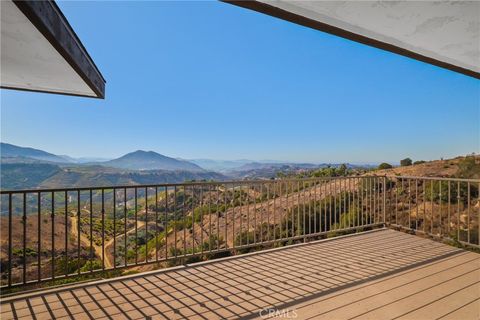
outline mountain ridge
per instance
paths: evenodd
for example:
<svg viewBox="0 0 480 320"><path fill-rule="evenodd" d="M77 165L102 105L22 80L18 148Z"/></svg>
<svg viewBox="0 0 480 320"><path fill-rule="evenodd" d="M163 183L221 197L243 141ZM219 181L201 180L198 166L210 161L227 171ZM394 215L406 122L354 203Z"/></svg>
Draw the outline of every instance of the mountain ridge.
<svg viewBox="0 0 480 320"><path fill-rule="evenodd" d="M103 162L98 162L98 164L104 165L116 168L139 170L168 170L173 171L177 170L194 171L205 171L204 169L197 165L188 161L172 158L153 151L148 151L139 150L132 152L115 159Z"/></svg>

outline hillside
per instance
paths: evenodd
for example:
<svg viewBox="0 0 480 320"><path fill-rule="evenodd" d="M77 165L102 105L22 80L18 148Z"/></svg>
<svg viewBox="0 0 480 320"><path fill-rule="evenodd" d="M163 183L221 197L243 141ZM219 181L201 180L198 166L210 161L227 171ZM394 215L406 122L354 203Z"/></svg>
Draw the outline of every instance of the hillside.
<svg viewBox="0 0 480 320"><path fill-rule="evenodd" d="M41 185L42 182L61 172L61 168L56 165L44 163L4 163L2 162L0 179L1 183L1 189L24 189L35 188Z"/></svg>
<svg viewBox="0 0 480 320"><path fill-rule="evenodd" d="M108 186L125 185L152 184L173 183L177 183L194 180L226 180L225 176L219 173L203 171L167 170L144 170L140 171L130 170L121 170L113 168L109 168L100 166L89 166L85 167L76 167L66 168L54 175L43 181L39 186L43 188L55 188Z"/></svg>
<svg viewBox="0 0 480 320"><path fill-rule="evenodd" d="M148 184L177 183L194 180L226 180L225 176L219 173L205 171L165 170L145 170L141 171L120 169L101 166L73 166L61 168L55 165L43 163L21 164L23 163L3 163L1 173L1 189L7 189L52 188L96 187L101 186L129 185Z"/></svg>
<svg viewBox="0 0 480 320"><path fill-rule="evenodd" d="M176 170L195 171L199 172L205 170L193 163L184 160L180 160L165 156L155 152L138 150L127 154L119 158L104 162L98 163L99 164L111 167L118 168L136 170L155 170L159 169L164 170Z"/></svg>
<svg viewBox="0 0 480 320"><path fill-rule="evenodd" d="M451 177L477 179L480 178L480 156L471 156L467 157L458 157L453 159L437 160L409 166L402 166L389 169L379 170L372 171L375 175L391 175L414 176L437 177Z"/></svg>
<svg viewBox="0 0 480 320"><path fill-rule="evenodd" d="M22 147L6 143L0 143L0 153L1 157L13 157L30 158L39 160L52 162L63 163L71 162L69 159L46 152L42 150L26 147Z"/></svg>

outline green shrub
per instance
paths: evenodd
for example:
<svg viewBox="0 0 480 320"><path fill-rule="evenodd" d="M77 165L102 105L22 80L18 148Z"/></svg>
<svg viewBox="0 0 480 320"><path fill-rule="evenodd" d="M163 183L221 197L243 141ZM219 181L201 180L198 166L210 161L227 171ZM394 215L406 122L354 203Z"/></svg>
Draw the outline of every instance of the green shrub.
<svg viewBox="0 0 480 320"><path fill-rule="evenodd" d="M89 261L91 260L87 261L80 269L81 272L86 272L92 270L97 270L102 269L102 261L98 260Z"/></svg>
<svg viewBox="0 0 480 320"><path fill-rule="evenodd" d="M390 169L394 167L388 163L384 163L386 162L382 163L378 166L378 169L382 170L385 169Z"/></svg>
<svg viewBox="0 0 480 320"><path fill-rule="evenodd" d="M421 164L426 163L426 161L420 160L418 161L413 162L413 165L417 165Z"/></svg>
<svg viewBox="0 0 480 320"><path fill-rule="evenodd" d="M458 167L458 171L456 175L456 176L460 178L464 178L475 179L480 178L480 163L477 163L477 162L474 156L467 156L459 162Z"/></svg>

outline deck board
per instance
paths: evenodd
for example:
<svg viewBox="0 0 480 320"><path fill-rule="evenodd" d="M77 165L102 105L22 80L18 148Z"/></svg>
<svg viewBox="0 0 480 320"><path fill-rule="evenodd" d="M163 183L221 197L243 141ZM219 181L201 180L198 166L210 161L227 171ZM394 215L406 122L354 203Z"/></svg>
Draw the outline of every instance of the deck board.
<svg viewBox="0 0 480 320"><path fill-rule="evenodd" d="M145 274L80 285L3 299L1 305L1 319L143 319L149 317L153 319L183 319L267 318L268 309L281 318L316 319L478 319L480 302L480 255L419 237L391 230L376 231L246 255Z"/></svg>

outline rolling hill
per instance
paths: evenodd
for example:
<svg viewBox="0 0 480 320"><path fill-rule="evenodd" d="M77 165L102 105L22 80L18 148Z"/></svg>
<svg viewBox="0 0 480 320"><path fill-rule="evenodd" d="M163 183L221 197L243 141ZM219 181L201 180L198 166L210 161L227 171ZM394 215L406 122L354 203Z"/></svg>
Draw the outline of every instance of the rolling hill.
<svg viewBox="0 0 480 320"><path fill-rule="evenodd" d="M205 171L204 169L194 163L165 156L155 152L138 150L127 154L119 158L104 162L99 162L98 164L111 167L124 169L137 170L165 170L172 171L179 170L197 172Z"/></svg>

